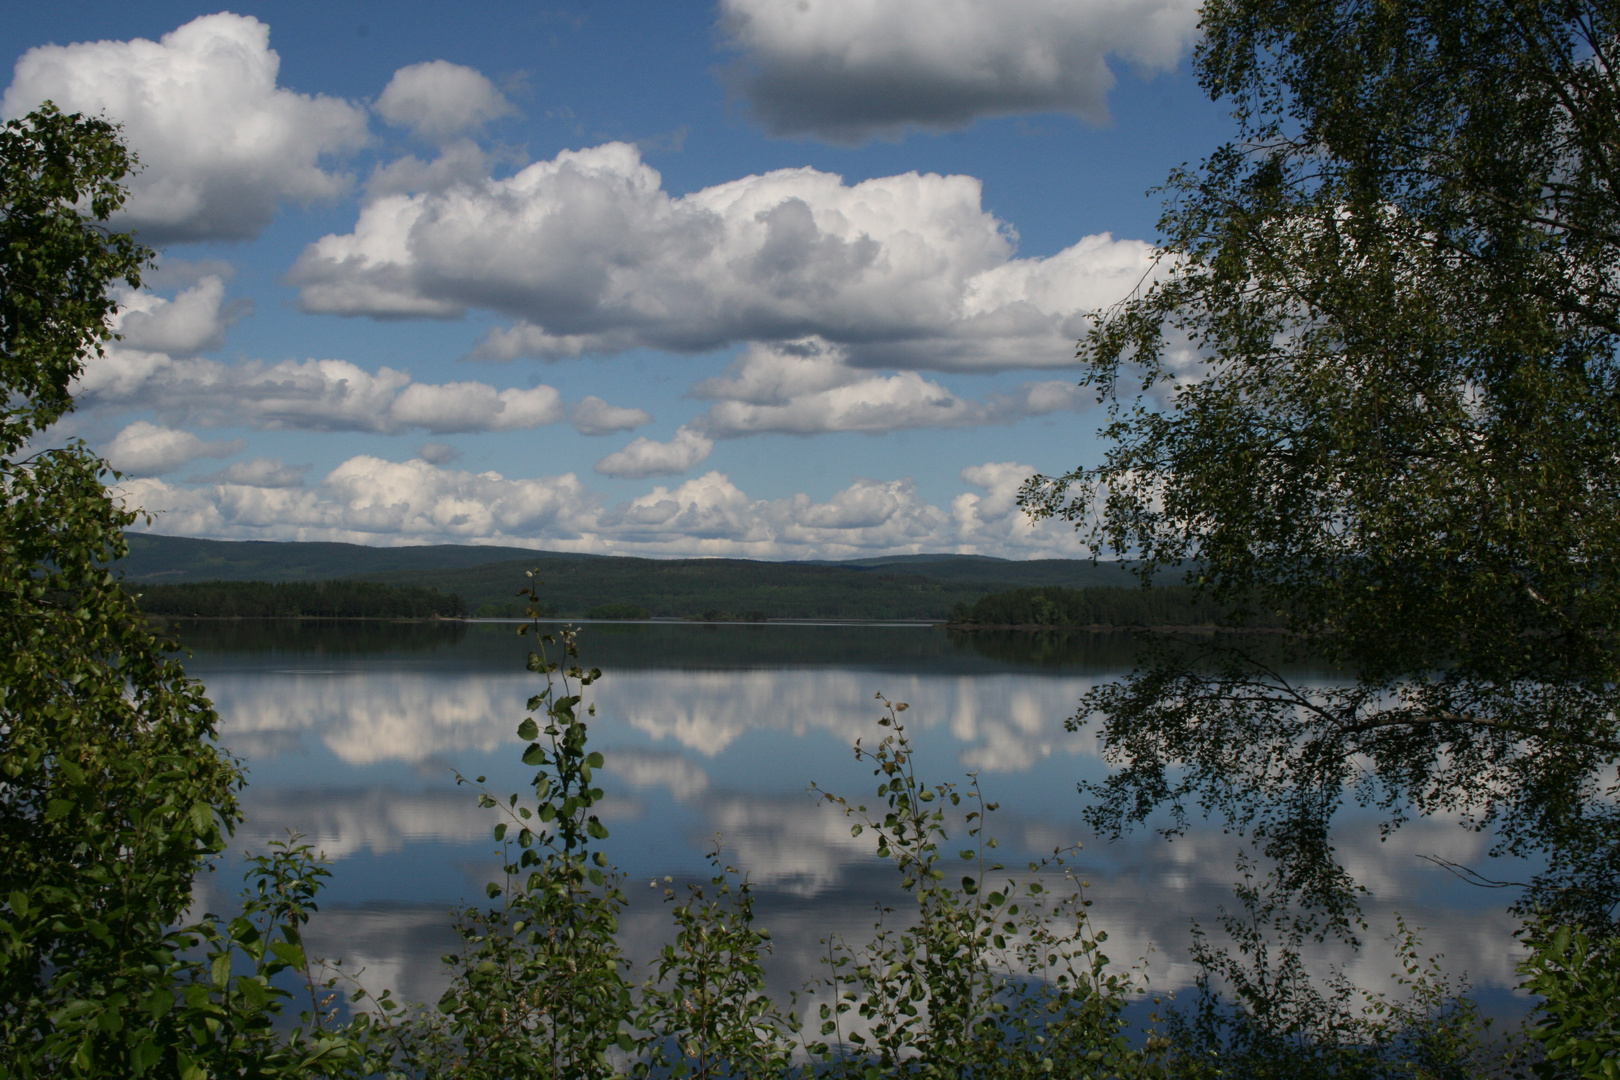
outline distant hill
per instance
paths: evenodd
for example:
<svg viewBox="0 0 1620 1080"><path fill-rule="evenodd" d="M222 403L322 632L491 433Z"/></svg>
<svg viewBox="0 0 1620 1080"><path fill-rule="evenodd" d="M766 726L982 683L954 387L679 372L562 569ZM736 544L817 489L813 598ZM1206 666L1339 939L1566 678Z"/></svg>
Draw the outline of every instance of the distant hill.
<svg viewBox="0 0 1620 1080"><path fill-rule="evenodd" d="M1036 586L1057 585L1072 588L1111 586L1134 587L1139 583L1121 563L1093 564L1086 560L1049 559L1018 561L978 555L924 554L879 557L824 563L832 566L858 567L923 576L942 581L992 583L1002 586Z"/></svg>
<svg viewBox="0 0 1620 1080"><path fill-rule="evenodd" d="M524 570L539 569L548 613L579 618L595 606L618 604L644 607L656 616L728 618L759 611L772 618L862 618L943 619L955 606L1007 588L1053 585L1075 588L1134 585L1134 579L1118 564L1093 565L1083 560L1017 561L966 555L893 556L843 561L783 562L725 559L656 559L534 551L519 548L460 545L384 548L339 543L222 541L130 534L131 556L119 566L128 584L224 580L276 582L351 579L430 588L459 595L475 615L517 615L523 608L515 593L525 583Z"/></svg>
<svg viewBox="0 0 1620 1080"><path fill-rule="evenodd" d="M397 619L462 618L469 614L460 598L416 585L394 585L370 581L346 580L299 582L217 581L202 582L144 583L129 586L137 593L141 610L149 615L218 618Z"/></svg>
<svg viewBox="0 0 1620 1080"><path fill-rule="evenodd" d="M225 541L155 535L147 533L127 533L130 555L119 565L127 582L189 582L211 580L252 580L270 582L327 580L352 577L368 577L379 572L457 568L530 558L536 554L524 548L465 545L439 545L380 549L357 544L318 542ZM562 553L547 553L550 558L593 558Z"/></svg>

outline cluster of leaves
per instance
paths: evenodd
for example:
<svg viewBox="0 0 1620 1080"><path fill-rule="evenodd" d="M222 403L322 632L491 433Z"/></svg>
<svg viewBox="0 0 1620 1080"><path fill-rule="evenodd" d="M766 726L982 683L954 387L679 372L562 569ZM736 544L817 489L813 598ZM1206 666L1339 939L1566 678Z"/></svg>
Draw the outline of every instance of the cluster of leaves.
<svg viewBox="0 0 1620 1080"><path fill-rule="evenodd" d="M1441 969L1438 957L1421 958L1416 933L1400 918L1391 941L1400 970L1393 978L1406 994L1397 997L1356 986L1341 970L1316 978L1303 958L1310 939L1285 900L1290 891L1272 874L1258 881L1247 859L1239 857L1243 879L1236 889L1237 911L1222 913L1221 924L1232 946L1217 949L1200 929L1191 952L1198 971L1191 1007L1166 1012L1164 1036L1173 1048L1177 1076L1193 1080L1240 1076L1264 1080L1463 1080L1507 1072L1516 1055L1485 1046L1490 1023Z"/></svg>
<svg viewBox="0 0 1620 1080"><path fill-rule="evenodd" d="M1541 923L1526 938L1532 952L1520 968L1526 979L1523 988L1538 996L1535 1021L1529 1033L1544 1051L1545 1061L1538 1073L1547 1077L1577 1077L1581 1080L1617 1080L1620 1076L1620 936L1597 937L1577 928Z"/></svg>
<svg viewBox="0 0 1620 1080"><path fill-rule="evenodd" d="M260 889L237 920L184 923L196 874L223 848L238 815L239 770L214 743L216 714L197 683L188 680L107 568L127 550L121 532L137 516L116 504L103 486L104 464L80 444L26 453L27 444L71 407L68 384L109 336L110 283L137 285L149 252L99 224L122 203L120 180L132 163L111 125L47 107L0 129L0 458L0 1071L9 1076L233 1076L249 1066L265 1076L310 1076L344 1047L311 1029L271 1030L285 995L270 980L302 962L298 933L319 880L306 852L288 849L256 864Z"/></svg>
<svg viewBox="0 0 1620 1080"><path fill-rule="evenodd" d="M1090 927L1081 882L1054 896L1042 881L1064 865L1061 851L1013 876L993 856L996 840L985 833L986 815L995 810L973 777L965 794L949 783L926 785L915 773L913 748L898 717L907 704L885 702L884 737L871 750L856 742L856 758L872 762L882 806L876 813L831 793L822 796L854 819L851 833L875 832L877 855L891 860L916 904L893 927L880 922L874 940L858 947L830 938L819 1016L821 1040L808 1049L840 1075L875 1075L1037 1077L1054 1073L1077 1076L1154 1075L1155 1043L1132 1048L1121 1013L1133 989L1131 978L1115 973L1101 947L1106 935ZM962 825L970 844L958 853L969 872L957 879L947 868L952 813L966 804Z"/></svg>
<svg viewBox="0 0 1620 1080"><path fill-rule="evenodd" d="M490 883L487 896L504 901L498 908L464 910L458 923L465 951L445 958L455 976L434 1010L400 1013L393 1023L402 1062L431 1062L428 1072L497 1079L520 1075L578 1080L615 1074L609 1051L631 1048L626 1028L633 999L616 936L624 898L617 875L596 845L608 832L593 809L604 793L593 784L603 756L586 748L587 721L595 706L583 706L581 694L601 673L579 667L573 634L540 635L537 622L522 629L540 636L527 668L545 678L545 690L528 700L529 711L543 711L543 720L525 718L517 732L528 743L522 761L535 768L532 806L514 794L500 801L480 785L480 806L503 809L505 819L494 827L494 838L505 845L504 884ZM559 644L562 661L547 658L547 644ZM527 592L538 617L538 595Z"/></svg>
<svg viewBox="0 0 1620 1080"><path fill-rule="evenodd" d="M135 598L143 613L162 616L224 618L435 618L464 618L468 613L461 597L425 587L338 580L310 582L223 581L142 585Z"/></svg>

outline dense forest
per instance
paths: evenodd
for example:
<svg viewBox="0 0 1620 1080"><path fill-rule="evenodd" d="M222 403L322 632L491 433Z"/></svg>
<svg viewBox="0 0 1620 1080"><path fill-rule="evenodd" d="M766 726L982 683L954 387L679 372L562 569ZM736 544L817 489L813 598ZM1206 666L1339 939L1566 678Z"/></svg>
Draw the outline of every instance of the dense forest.
<svg viewBox="0 0 1620 1080"><path fill-rule="evenodd" d="M943 619L955 603L978 598L993 588L982 583L944 583L919 576L831 565L785 564L719 559L658 560L627 558L581 560L542 556L520 563L500 563L479 567L370 575L393 584L409 580L455 592L465 598L474 614L486 617L521 617L526 605L515 593L526 581L524 571L535 569L546 614L561 617L581 617L596 609L644 609L654 618L704 619L711 621L774 619Z"/></svg>
<svg viewBox="0 0 1620 1080"><path fill-rule="evenodd" d="M240 581L216 581L142 586L131 590L144 614L173 617L398 619L459 618L468 615L461 597L430 588L355 581L284 582Z"/></svg>
<svg viewBox="0 0 1620 1080"><path fill-rule="evenodd" d="M1016 589L984 595L985 583L948 583L835 566L795 566L787 576L775 573L772 564L722 560L615 560L611 563L543 565L542 605L548 617L635 621L658 617L713 622L763 622L769 619L943 619L962 627L1203 627L1218 623L1220 611L1188 586L1074 589L1055 586ZM523 601L494 599L523 579L511 563L441 572L473 579L476 608L457 593L431 586L348 580L305 582L214 581L128 586L147 615L168 617L394 619L497 617L521 615ZM601 594L622 599L592 602Z"/></svg>
<svg viewBox="0 0 1620 1080"><path fill-rule="evenodd" d="M954 607L948 620L952 626L1012 627L1045 626L1116 627L1176 627L1213 626L1221 622L1222 610L1190 586L1160 586L1149 589L1100 587L1079 589L1047 586L1003 591Z"/></svg>
<svg viewBox="0 0 1620 1080"><path fill-rule="evenodd" d="M734 621L773 619L897 619L942 620L957 606L1003 588L1059 585L1067 587L1130 586L1133 580L1124 565L1060 559L1016 561L969 555L903 556L841 561L773 562L739 559L654 559L450 545L383 549L333 543L215 541L132 534L130 557L119 565L125 582L143 590L158 584L227 580L272 582L341 579L427 587L462 597L470 614L483 617L520 617L526 605L516 595L530 569L538 571L546 613L563 618L677 618Z"/></svg>

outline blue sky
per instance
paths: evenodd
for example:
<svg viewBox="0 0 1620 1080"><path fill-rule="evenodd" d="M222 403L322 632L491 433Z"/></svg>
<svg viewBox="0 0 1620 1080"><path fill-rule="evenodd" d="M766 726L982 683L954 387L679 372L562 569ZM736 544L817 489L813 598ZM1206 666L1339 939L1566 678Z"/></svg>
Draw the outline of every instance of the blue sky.
<svg viewBox="0 0 1620 1080"><path fill-rule="evenodd" d="M120 221L161 252L145 289L122 297L121 342L85 366L77 411L48 438L84 437L124 473L124 498L154 513L153 531L224 538L341 540L368 544L495 543L603 553L801 558L959 550L1024 559L1079 553L1072 528L1026 522L1013 501L1021 479L1096 461L1101 413L1077 382L1072 350L1090 312L1122 297L1150 271L1158 200L1147 193L1178 164L1198 161L1231 129L1223 107L1204 98L1188 68L1197 10L1188 0L724 0L717 3L575 3L241 4L227 11L187 4L52 3L9 11L0 36L13 65L0 109L11 120L45 101L118 119L143 163Z"/></svg>

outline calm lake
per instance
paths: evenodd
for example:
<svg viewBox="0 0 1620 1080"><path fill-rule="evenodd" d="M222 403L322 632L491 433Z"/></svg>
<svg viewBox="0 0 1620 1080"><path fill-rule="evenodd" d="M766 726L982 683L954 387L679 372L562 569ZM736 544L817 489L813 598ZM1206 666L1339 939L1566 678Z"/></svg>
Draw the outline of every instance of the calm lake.
<svg viewBox="0 0 1620 1080"><path fill-rule="evenodd" d="M667 933L668 913L655 879L702 880L717 840L756 886L758 919L774 933L771 982L778 991L794 990L815 974L829 933L865 941L879 905L904 903L895 875L836 809L817 803L809 784L871 804L876 781L850 748L880 738L878 693L911 706L904 714L924 779L962 782L971 771L998 809L989 824L1010 867L1080 842L1075 861L1112 959L1127 966L1143 963L1156 992L1188 986L1194 973L1186 954L1192 920L1211 926L1231 897L1237 842L1214 826L1168 843L1148 830L1109 843L1085 830L1075 782L1107 774L1091 735L1063 729L1084 691L1129 669L1132 644L1127 635L956 634L917 625L583 624L581 660L605 673L587 697L598 707L590 740L605 756L607 848L632 902L623 923L629 953L647 958ZM308 936L312 951L364 969L364 984L432 1002L444 986L438 957L456 947L450 908L480 901L500 862L489 830L496 820L453 775L485 776L496 795L522 791L531 776L515 733L538 683L522 666L528 645L512 624L221 623L184 624L188 672L204 682L220 713L223 742L247 764L246 815L234 849L257 851L295 829L326 853L334 872ZM1370 822L1347 817L1338 849L1370 891L1368 948L1326 952L1362 985L1381 987L1395 964L1381 938L1398 912L1423 930L1424 952L1445 954L1447 970L1467 973L1488 1012L1516 1012L1513 929L1503 892L1466 885L1420 856L1433 855L1510 878L1484 856L1490 839L1451 822L1419 820L1382 842ZM240 865L229 859L201 884L203 903L221 911L239 886Z"/></svg>

